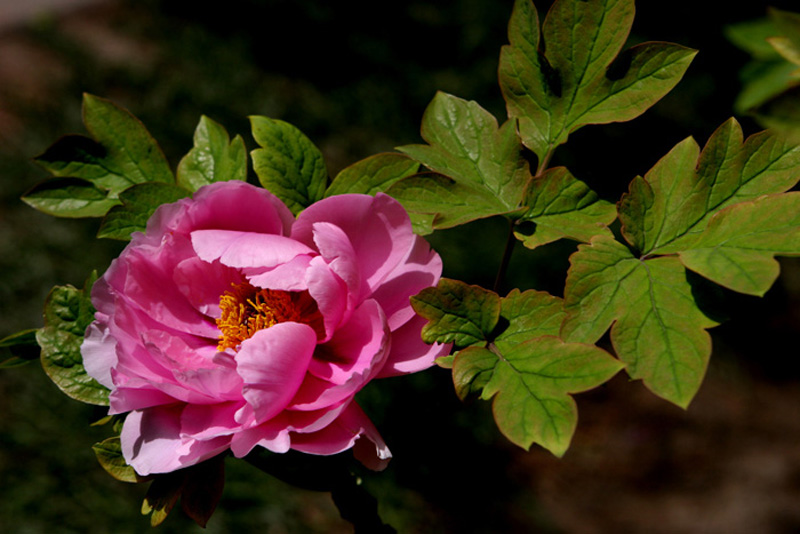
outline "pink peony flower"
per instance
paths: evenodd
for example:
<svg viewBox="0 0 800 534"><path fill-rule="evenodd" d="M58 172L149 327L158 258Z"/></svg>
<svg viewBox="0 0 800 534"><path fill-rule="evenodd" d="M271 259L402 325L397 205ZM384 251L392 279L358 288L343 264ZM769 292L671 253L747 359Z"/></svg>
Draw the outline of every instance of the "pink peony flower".
<svg viewBox="0 0 800 534"><path fill-rule="evenodd" d="M98 311L81 348L87 372L110 390L110 414L128 413L120 436L125 459L139 474L162 473L193 465L229 449L240 458L259 445L277 453L291 449L325 456L353 448L356 457L372 469L383 469L391 455L379 434L353 397L369 380L427 369L448 347L424 345L419 336L424 321L410 308L409 297L439 281L441 261L424 240L414 235L405 210L389 196L344 195L327 198L307 208L295 219L287 207L269 191L241 182L223 182L202 187L192 198L161 206L149 220L145 234L138 233L93 288L92 301Z"/></svg>

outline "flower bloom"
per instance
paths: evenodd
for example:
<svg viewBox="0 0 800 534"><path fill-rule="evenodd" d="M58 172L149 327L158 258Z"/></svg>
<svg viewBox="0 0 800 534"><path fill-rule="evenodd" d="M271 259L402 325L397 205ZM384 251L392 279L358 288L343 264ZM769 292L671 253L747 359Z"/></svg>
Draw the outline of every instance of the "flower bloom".
<svg viewBox="0 0 800 534"><path fill-rule="evenodd" d="M223 182L202 187L192 198L161 206L148 222L145 234L138 233L92 289L92 301L97 310L81 348L86 372L110 389L110 414L128 413L120 436L125 459L141 475L167 472L198 463L229 449L240 458L259 445L275 452L298 451L325 456L353 448L356 458L375 470L384 467L391 455L374 426L354 400L354 396L369 380L426 369L448 347L423 344L419 334L425 321L414 313L408 298L438 281L442 262L424 240L414 235L405 210L389 196L346 195L330 197L311 205L295 219L287 207L269 191L241 182Z"/></svg>

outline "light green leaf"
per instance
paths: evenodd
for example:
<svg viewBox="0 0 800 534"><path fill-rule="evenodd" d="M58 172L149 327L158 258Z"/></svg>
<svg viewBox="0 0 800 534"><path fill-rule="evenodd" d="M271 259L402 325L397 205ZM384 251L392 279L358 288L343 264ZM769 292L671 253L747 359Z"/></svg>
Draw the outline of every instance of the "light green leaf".
<svg viewBox="0 0 800 534"><path fill-rule="evenodd" d="M36 340L36 335L37 329L27 329L0 339L0 369L16 367L26 364L40 357L40 349Z"/></svg>
<svg viewBox="0 0 800 534"><path fill-rule="evenodd" d="M206 116L202 116L194 134L194 147L183 157L178 166L177 173L177 182L179 186L193 192L205 185L216 182L235 180L247 181L247 154L243 139L237 135L232 141L224 127Z"/></svg>
<svg viewBox="0 0 800 534"><path fill-rule="evenodd" d="M54 383L66 394L72 398L89 404L108 405L109 390L89 376L84 369L80 348L84 338L85 330L94 319L94 311L90 298L90 291L97 274L93 274L87 281L82 291L72 286L56 286L46 299L44 313L44 327L37 331L36 339L41 348L41 359L44 370Z"/></svg>
<svg viewBox="0 0 800 534"><path fill-rule="evenodd" d="M594 236L599 234L612 235L606 226L617 218L615 205L601 199L584 182L577 180L564 166L546 170L542 175L533 178L526 189L523 204L530 208L519 221L532 223L532 228L518 225L514 235L523 242L525 246L532 249L544 244L564 238L587 242Z"/></svg>
<svg viewBox="0 0 800 534"><path fill-rule="evenodd" d="M541 336L558 336L561 324L565 316L562 299L543 292L531 290L521 292L515 288L505 297L501 299L501 320L507 322L507 326L494 340L495 345L502 351L510 350L514 346L527 340Z"/></svg>
<svg viewBox="0 0 800 534"><path fill-rule="evenodd" d="M624 237L644 254L668 254L690 249L715 213L726 207L764 195L781 193L793 187L800 179L800 175L795 169L800 163L800 148L797 143L767 131L751 136L744 142L741 128L735 119L731 119L716 130L701 153L696 143L690 137L677 145L642 178L638 177L632 182L628 193L624 195L618 207Z"/></svg>
<svg viewBox="0 0 800 534"><path fill-rule="evenodd" d="M529 0L517 0L509 25L509 45L502 48L499 71L501 88L506 101L509 116L519 119L519 128L523 143L536 153L540 160L546 160L555 148L566 141L569 134L584 125L632 120L640 115L670 91L682 77L697 52L671 43L645 43L634 47L619 55L630 31L634 14L634 0L556 0L546 18L542 30L544 45L540 45L539 19L535 8Z"/></svg>
<svg viewBox="0 0 800 534"><path fill-rule="evenodd" d="M409 212L433 215L433 229L447 228L494 215L518 216L524 187L530 177L528 166L522 155L522 147L517 136L515 121L509 121L499 127L496 118L476 103L439 92L425 111L422 122L422 136L428 145L409 145L397 148L440 176L419 175L404 179L389 188L388 193L398 199Z"/></svg>
<svg viewBox="0 0 800 534"><path fill-rule="evenodd" d="M620 359L627 364L627 373L634 379L641 379L655 394L683 407L687 406L699 388L706 370L711 350L711 341L706 329L717 325L697 308L683 265L676 257L660 257L646 260L635 258L627 247L606 236L597 236L587 245L580 245L571 258L565 289L565 309L567 313L561 333L565 341L595 343L611 326L611 341Z"/></svg>
<svg viewBox="0 0 800 534"><path fill-rule="evenodd" d="M105 217L98 232L98 237L116 239L128 241L134 232L144 232L148 220L160 205L174 202L191 194L188 190L177 185L164 183L146 183L134 186L123 192L119 197L122 204L111 209Z"/></svg>
<svg viewBox="0 0 800 534"><path fill-rule="evenodd" d="M95 217L102 217L113 207L121 203L115 198L110 198L105 191L99 189L87 181L73 178L58 178L45 181L37 185L22 197L23 202L44 213L55 216L72 218Z"/></svg>
<svg viewBox="0 0 800 534"><path fill-rule="evenodd" d="M757 120L765 126L797 143L800 139L800 86L795 86L766 101L759 106L751 110Z"/></svg>
<svg viewBox="0 0 800 534"><path fill-rule="evenodd" d="M107 439L92 446L99 463L112 477L122 482L137 483L147 480L148 478L139 476L131 466L126 463L122 453L120 439L118 435Z"/></svg>
<svg viewBox="0 0 800 534"><path fill-rule="evenodd" d="M595 346L577 343L567 343L554 336L543 336L510 345L502 353L484 348L470 347L458 353L454 363L454 377L461 378L461 391L483 388L482 397L485 401L494 397L493 408L494 417L499 429L512 442L528 450L532 443L538 443L557 456L561 456L566 452L577 424L577 408L570 394L589 390L607 381L622 368L622 364Z"/></svg>
<svg viewBox="0 0 800 534"><path fill-rule="evenodd" d="M382 153L368 157L345 168L337 175L325 192L325 197L329 196L350 193L374 195L379 192L384 192L393 184L399 180L417 173L419 167L419 163L402 154L392 153Z"/></svg>
<svg viewBox="0 0 800 534"><path fill-rule="evenodd" d="M774 60L779 58L779 54L769 44L766 39L779 35L779 31L773 21L765 17L746 21L724 27L725 36L735 45L739 48L747 52L754 57L761 60Z"/></svg>
<svg viewBox="0 0 800 534"><path fill-rule="evenodd" d="M321 153L317 147L297 128L285 122L260 116L250 117L253 136L257 143L262 147L251 152L255 172L264 187L284 201L294 214L298 214L304 208L324 197L327 183L327 173Z"/></svg>
<svg viewBox="0 0 800 534"><path fill-rule="evenodd" d="M764 196L752 201L740 203L718 212L710 221L706 229L693 244L691 249L679 253L680 259L686 267L719 284L739 292L761 296L771 287L779 273L779 265L774 258L775 254L800 256L800 192L784 194Z"/></svg>
<svg viewBox="0 0 800 534"><path fill-rule="evenodd" d="M435 287L427 288L411 298L411 305L418 314L430 322L422 328L422 339L427 343L453 343L458 347L464 347L489 340L499 319L501 305L500 298L497 294L474 285L468 285L459 281L442 278Z"/></svg>
<svg viewBox="0 0 800 534"><path fill-rule="evenodd" d="M179 470L168 473L156 475L149 487L142 505L141 511L142 515L150 515L150 522L153 527L157 526L163 522L171 511L179 499L184 488L186 476L186 470Z"/></svg>

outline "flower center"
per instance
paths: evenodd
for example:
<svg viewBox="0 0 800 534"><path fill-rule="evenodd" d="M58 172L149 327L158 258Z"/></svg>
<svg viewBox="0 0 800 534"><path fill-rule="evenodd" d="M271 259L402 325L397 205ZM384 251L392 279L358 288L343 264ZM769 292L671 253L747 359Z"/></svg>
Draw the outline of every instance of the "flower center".
<svg viewBox="0 0 800 534"><path fill-rule="evenodd" d="M232 289L220 296L220 318L215 321L220 331L218 350L223 351L229 348L237 350L243 341L250 338L258 331L272 326L278 323L290 321L308 324L318 333L324 332L322 317L314 301L306 291L298 292L264 289L259 289L247 282L232 285Z"/></svg>

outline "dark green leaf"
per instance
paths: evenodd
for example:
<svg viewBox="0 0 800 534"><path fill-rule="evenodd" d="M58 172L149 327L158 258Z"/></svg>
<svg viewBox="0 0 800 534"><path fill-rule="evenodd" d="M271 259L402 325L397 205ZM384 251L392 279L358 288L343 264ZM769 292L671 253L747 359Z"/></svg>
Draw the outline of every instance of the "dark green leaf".
<svg viewBox="0 0 800 534"><path fill-rule="evenodd" d="M355 163L342 170L332 182L325 192L325 197L329 196L350 193L374 195L379 192L383 192L400 179L416 174L420 164L404 155L395 153L381 153L369 157Z"/></svg>
<svg viewBox="0 0 800 534"><path fill-rule="evenodd" d="M16 367L23 365L40 357L40 349L36 339L36 335L37 329L29 329L5 337L0 340L0 357L3 359L0 362L0 369Z"/></svg>
<svg viewBox="0 0 800 534"><path fill-rule="evenodd" d="M87 280L84 290L79 290L71 286L56 286L49 295L45 303L44 316L44 327L37 331L36 339L41 348L41 359L44 370L57 386L66 394L72 398L89 404L108 405L108 390L88 375L84 368L80 350L86 329L93 320L95 311L90 299L90 290L96 278L95 274Z"/></svg>
<svg viewBox="0 0 800 534"><path fill-rule="evenodd" d="M134 186L123 192L119 197L122 204L111 209L105 217L98 232L98 237L129 241L133 232L144 232L148 220L160 205L174 202L191 194L189 191L177 185L162 183L146 183Z"/></svg>
<svg viewBox="0 0 800 534"><path fill-rule="evenodd" d="M645 43L631 48L618 57L630 30L634 13L634 0L556 0L546 18L542 30L544 44L540 44L539 18L535 8L529 0L516 0L509 27L509 45L502 48L500 63L500 83L507 105L509 116L518 118L522 141L542 159L546 160L555 148L566 141L569 134L584 125L623 121L637 117L671 90L683 76L696 52L677 45L666 43Z"/></svg>
<svg viewBox="0 0 800 534"><path fill-rule="evenodd" d="M296 215L306 207L324 197L327 179L327 173L321 153L317 147L297 128L285 122L255 115L251 119L253 137L261 147L251 152L255 172L263 186L282 200Z"/></svg>
<svg viewBox="0 0 800 534"><path fill-rule="evenodd" d="M102 217L113 207L120 203L118 199L108 197L106 192L99 189L87 181L73 178L59 178L45 181L37 185L22 197L23 201L32 207L49 215L72 218L93 217Z"/></svg>
<svg viewBox="0 0 800 534"><path fill-rule="evenodd" d="M602 200L583 182L578 180L564 167L556 167L548 170L541 175L533 178L526 189L523 204L530 208L519 221L533 223L533 230L526 230L525 225L516 227L515 234L518 239L522 240L525 246L532 249L544 244L564 238L587 242L595 235L611 235L607 227L617 216L615 206L607 201Z"/></svg>
<svg viewBox="0 0 800 534"><path fill-rule="evenodd" d="M422 329L422 338L427 343L454 343L458 348L490 340L499 318L500 310L500 299L497 294L477 286L469 285L459 281L442 278L437 286L425 289L411 299L412 306L417 313L429 321Z"/></svg>
<svg viewBox="0 0 800 534"><path fill-rule="evenodd" d="M202 116L194 134L194 146L181 161L177 170L177 182L179 186L193 192L205 185L216 182L234 180L246 181L247 175L247 154L243 139L237 135L232 141L224 127L206 116Z"/></svg>

